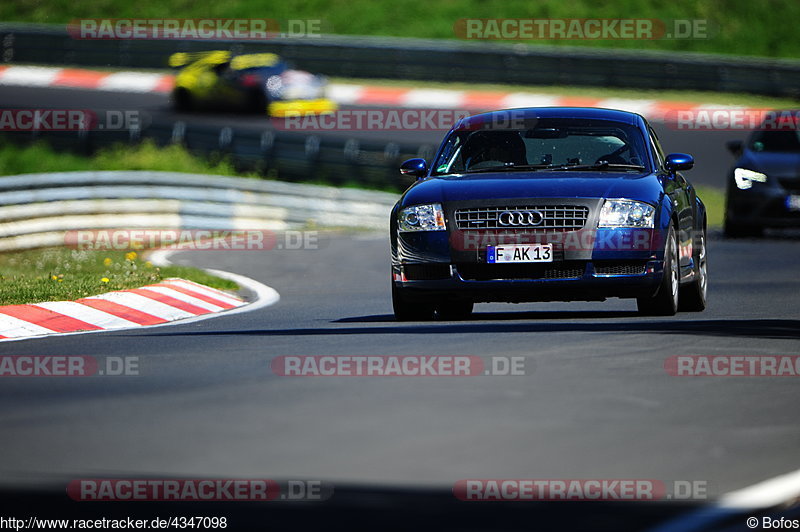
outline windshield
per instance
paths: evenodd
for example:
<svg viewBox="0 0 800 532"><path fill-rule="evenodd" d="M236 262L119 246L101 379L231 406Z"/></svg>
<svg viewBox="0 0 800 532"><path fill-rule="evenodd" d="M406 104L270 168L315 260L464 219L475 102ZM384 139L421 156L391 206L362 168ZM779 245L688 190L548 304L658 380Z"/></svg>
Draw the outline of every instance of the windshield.
<svg viewBox="0 0 800 532"><path fill-rule="evenodd" d="M456 131L450 135L434 165L434 175L488 171L505 171L579 167L583 169L590 167L618 169L619 165L631 166L630 170L645 170L648 165L644 140L640 131L634 126L611 121L590 120L542 119L533 128L496 130Z"/></svg>
<svg viewBox="0 0 800 532"><path fill-rule="evenodd" d="M758 152L800 152L800 132L793 130L787 130L785 131L758 131L753 134L750 140L749 149Z"/></svg>

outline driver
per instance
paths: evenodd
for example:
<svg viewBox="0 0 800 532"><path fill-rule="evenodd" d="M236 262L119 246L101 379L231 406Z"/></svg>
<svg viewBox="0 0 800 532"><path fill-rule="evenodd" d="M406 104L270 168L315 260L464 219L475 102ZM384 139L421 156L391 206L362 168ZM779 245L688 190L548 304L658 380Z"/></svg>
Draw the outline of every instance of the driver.
<svg viewBox="0 0 800 532"><path fill-rule="evenodd" d="M497 165L505 164L522 165L528 164L526 156L526 146L518 133L511 131L480 131L471 135L464 146L464 155L465 167L469 169L481 163L493 163Z"/></svg>

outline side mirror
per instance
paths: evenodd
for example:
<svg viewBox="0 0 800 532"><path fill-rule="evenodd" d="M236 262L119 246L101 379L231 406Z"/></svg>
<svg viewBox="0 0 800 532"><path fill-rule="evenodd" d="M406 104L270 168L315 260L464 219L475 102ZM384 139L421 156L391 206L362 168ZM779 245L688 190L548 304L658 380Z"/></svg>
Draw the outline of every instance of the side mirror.
<svg viewBox="0 0 800 532"><path fill-rule="evenodd" d="M678 153L673 153L666 156L666 158L664 166L669 173L674 175L678 171L691 170L694 165L694 160L692 156L688 154Z"/></svg>
<svg viewBox="0 0 800 532"><path fill-rule="evenodd" d="M411 176L420 179L427 175L428 171L427 163L425 159L417 158L407 160L400 165L400 172L402 175Z"/></svg>
<svg viewBox="0 0 800 532"><path fill-rule="evenodd" d="M740 140L733 140L725 143L727 148L733 155L738 157L742 155L743 149L743 142Z"/></svg>

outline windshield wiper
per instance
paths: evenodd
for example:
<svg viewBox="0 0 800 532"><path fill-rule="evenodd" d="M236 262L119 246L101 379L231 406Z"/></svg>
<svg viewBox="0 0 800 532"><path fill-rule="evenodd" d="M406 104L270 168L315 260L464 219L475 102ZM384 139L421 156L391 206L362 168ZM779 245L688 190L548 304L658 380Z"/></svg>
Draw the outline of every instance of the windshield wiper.
<svg viewBox="0 0 800 532"><path fill-rule="evenodd" d="M472 169L466 170L466 173L490 172L507 171L532 170L548 169L552 167L552 165L544 164L540 164L516 165L512 163L504 165L493 166L482 168Z"/></svg>
<svg viewBox="0 0 800 532"><path fill-rule="evenodd" d="M631 170L644 171L645 167L641 165L628 164L612 163L602 162L595 164L573 164L557 166L553 166L549 169L557 171L584 170Z"/></svg>

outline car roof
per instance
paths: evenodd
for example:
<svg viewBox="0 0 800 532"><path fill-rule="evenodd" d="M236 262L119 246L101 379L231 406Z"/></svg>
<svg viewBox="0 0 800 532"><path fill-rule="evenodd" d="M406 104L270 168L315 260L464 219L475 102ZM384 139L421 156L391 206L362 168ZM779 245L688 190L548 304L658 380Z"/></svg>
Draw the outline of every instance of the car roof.
<svg viewBox="0 0 800 532"><path fill-rule="evenodd" d="M611 109L588 107L537 107L535 108L516 108L499 110L482 113L463 118L453 129L460 129L470 123L501 123L509 118L526 120L530 119L553 118L590 119L613 121L639 126L644 120L641 115L626 111Z"/></svg>

